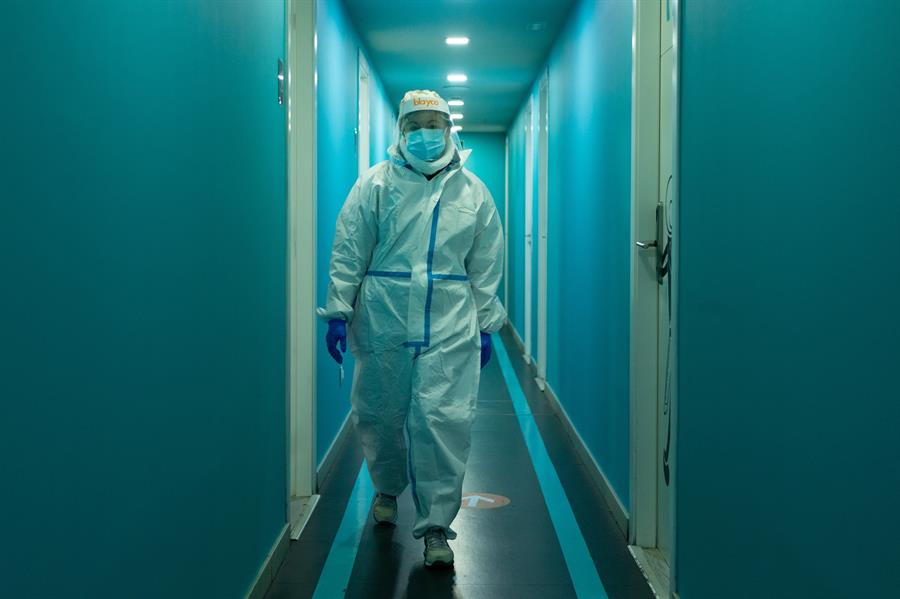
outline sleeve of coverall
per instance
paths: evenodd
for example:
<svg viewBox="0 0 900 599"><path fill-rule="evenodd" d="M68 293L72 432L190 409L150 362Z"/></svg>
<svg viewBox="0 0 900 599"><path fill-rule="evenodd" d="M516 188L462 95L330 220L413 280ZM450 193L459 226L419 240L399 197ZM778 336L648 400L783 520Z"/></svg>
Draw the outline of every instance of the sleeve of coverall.
<svg viewBox="0 0 900 599"><path fill-rule="evenodd" d="M499 331L506 321L506 313L496 294L503 272L504 248L503 230L497 210L487 189L483 188L484 200L478 211L476 219L476 230L473 245L466 258L466 267L476 305L479 327L482 332L491 333Z"/></svg>
<svg viewBox="0 0 900 599"><path fill-rule="evenodd" d="M337 220L330 264L330 279L325 307L317 309L317 314L325 320L342 319L348 322L352 321L356 297L362 281L367 271L377 236L376 218L369 201L361 192L360 182L357 181L347 198Z"/></svg>

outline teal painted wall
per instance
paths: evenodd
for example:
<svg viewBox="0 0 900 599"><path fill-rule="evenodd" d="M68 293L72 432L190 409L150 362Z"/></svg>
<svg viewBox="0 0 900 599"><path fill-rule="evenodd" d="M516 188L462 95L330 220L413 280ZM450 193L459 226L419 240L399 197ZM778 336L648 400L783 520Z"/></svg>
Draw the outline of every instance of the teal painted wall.
<svg viewBox="0 0 900 599"><path fill-rule="evenodd" d="M341 3L333 0L318 0L317 9L318 62L317 113L317 293L318 305L324 305L327 293L329 264L336 220L342 206L358 175L357 149L354 130L358 127L358 65L359 39ZM328 353L324 341L328 323L320 321L317 354L317 462L321 462L335 438L349 411L349 397L354 362L351 355L345 361L345 380L343 386L338 386L338 366ZM392 140L394 124L393 111L384 94L383 88L370 62L370 154L375 162L385 159L387 146Z"/></svg>
<svg viewBox="0 0 900 599"><path fill-rule="evenodd" d="M394 143L394 134L396 127L396 119L395 108L390 102L382 84L378 77L370 75L369 80L370 126L370 161L373 165L384 160L388 159L387 148Z"/></svg>
<svg viewBox="0 0 900 599"><path fill-rule="evenodd" d="M897 227L900 222L900 137L898 72L900 5L892 2L804 2L687 0L683 2L679 218L678 324L678 583L681 599L729 597L826 598L885 597L900 586L897 504L900 482L896 456L900 401L896 379L900 356L900 263L897 259Z"/></svg>
<svg viewBox="0 0 900 599"><path fill-rule="evenodd" d="M629 373L631 89L632 4L626 2L585 0L576 6L549 59L548 257L548 381L626 508L629 504ZM525 121L523 108L510 130L510 207L511 238L522 240L524 189L515 180L524 180L524 151ZM517 297L510 299L513 323L524 337L521 304L524 300L523 263L517 254L510 261L510 277ZM533 99L534 148L537 153L539 96L537 82L527 98ZM533 236L537 240L537 184L535 180ZM537 244L533 255L533 277L535 293L537 284ZM535 294L533 328L536 345L536 298ZM535 177L539 167L535 157Z"/></svg>
<svg viewBox="0 0 900 599"><path fill-rule="evenodd" d="M3 489L0 511L2 594L9 597L243 597L286 521L285 348L285 211L284 114L275 97L275 62L283 53L283 2L151 1L35 2L12 0L0 7L2 142L0 146L0 267L4 286L0 298L0 448Z"/></svg>
<svg viewBox="0 0 900 599"><path fill-rule="evenodd" d="M466 163L466 168L470 170L484 182L493 197L495 203L502 220L504 216L505 186L506 135L502 133L467 133L463 131L461 137L464 147L473 151ZM498 293L501 299L505 301L502 281Z"/></svg>
<svg viewBox="0 0 900 599"><path fill-rule="evenodd" d="M472 150L465 166L483 181L493 197L495 203L502 216L505 194L505 149L506 137L504 133L464 133L461 138L465 149Z"/></svg>
<svg viewBox="0 0 900 599"><path fill-rule="evenodd" d="M629 503L629 393L631 150L632 7L630 2L585 0L575 8L567 30L553 52L549 65L549 112L548 323L548 381L627 510Z"/></svg>

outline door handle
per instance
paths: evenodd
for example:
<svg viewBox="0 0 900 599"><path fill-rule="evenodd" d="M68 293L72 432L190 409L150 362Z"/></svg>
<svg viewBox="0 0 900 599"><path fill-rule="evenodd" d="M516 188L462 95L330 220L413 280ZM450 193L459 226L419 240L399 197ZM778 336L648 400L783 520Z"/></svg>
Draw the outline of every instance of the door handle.
<svg viewBox="0 0 900 599"><path fill-rule="evenodd" d="M664 277L668 274L668 267L667 262L669 249L671 242L671 237L665 232L663 218L665 217L663 203L657 203L656 210L657 240L639 241L635 242L638 247L643 250L656 249L656 261L657 281L662 286ZM660 240L662 240L662 246L660 246Z"/></svg>
<svg viewBox="0 0 900 599"><path fill-rule="evenodd" d="M285 100L285 65L282 59L278 57L277 64L277 100L279 105L283 105Z"/></svg>

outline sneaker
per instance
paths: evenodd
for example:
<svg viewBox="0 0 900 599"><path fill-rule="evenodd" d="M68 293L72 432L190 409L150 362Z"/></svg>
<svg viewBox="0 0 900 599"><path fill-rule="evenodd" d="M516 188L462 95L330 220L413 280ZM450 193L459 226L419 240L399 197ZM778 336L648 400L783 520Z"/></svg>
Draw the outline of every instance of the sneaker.
<svg viewBox="0 0 900 599"><path fill-rule="evenodd" d="M397 519L397 500L396 496L379 493L376 495L373 512L373 517L376 523L381 524L395 524Z"/></svg>
<svg viewBox="0 0 900 599"><path fill-rule="evenodd" d="M425 567L445 568L453 566L454 556L452 549L449 547L445 531L439 528L432 528L427 531L425 535Z"/></svg>

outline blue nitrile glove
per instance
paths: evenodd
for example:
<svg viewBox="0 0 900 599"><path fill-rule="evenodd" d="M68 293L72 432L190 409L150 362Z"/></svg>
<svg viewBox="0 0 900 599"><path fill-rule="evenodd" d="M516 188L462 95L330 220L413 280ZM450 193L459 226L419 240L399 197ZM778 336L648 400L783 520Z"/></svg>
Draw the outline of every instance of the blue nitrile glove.
<svg viewBox="0 0 900 599"><path fill-rule="evenodd" d="M341 352L346 352L347 333L346 332L346 321L335 319L328 322L328 331L326 335L326 340L328 351L335 361L339 364L343 364L343 356ZM340 350L338 350L338 342L340 342Z"/></svg>
<svg viewBox="0 0 900 599"><path fill-rule="evenodd" d="M483 369L486 364L490 361L492 353L492 343L490 334L483 332L480 333L481 343L481 368Z"/></svg>

